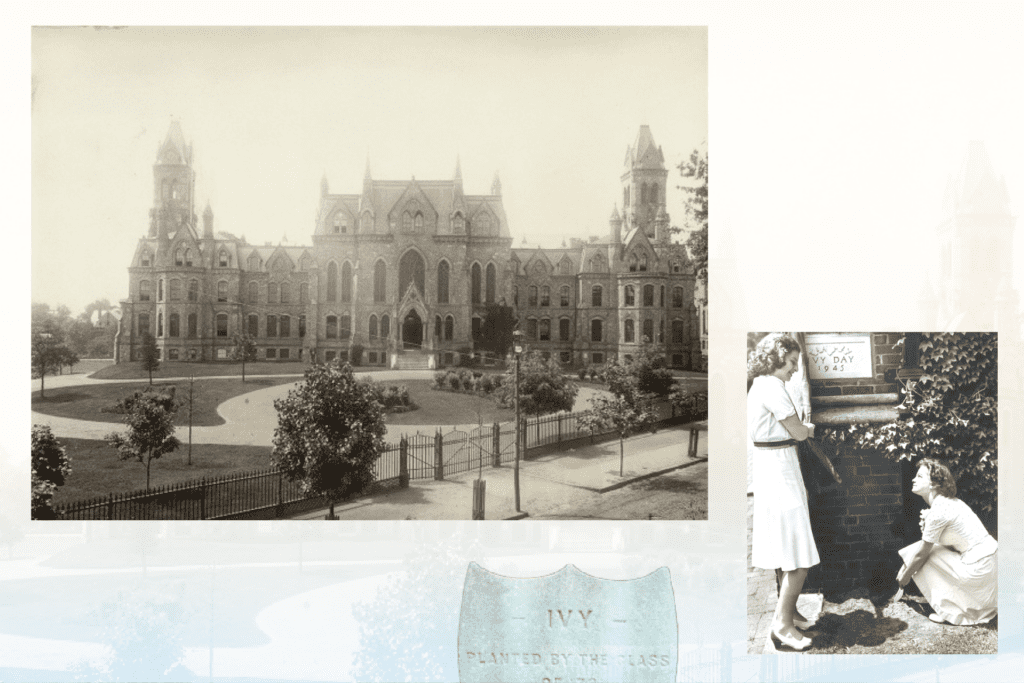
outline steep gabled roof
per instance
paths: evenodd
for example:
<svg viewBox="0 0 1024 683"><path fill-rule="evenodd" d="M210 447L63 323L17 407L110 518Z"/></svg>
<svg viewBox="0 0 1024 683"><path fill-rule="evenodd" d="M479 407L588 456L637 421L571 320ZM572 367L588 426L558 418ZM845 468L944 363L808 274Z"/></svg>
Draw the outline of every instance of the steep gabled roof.
<svg viewBox="0 0 1024 683"><path fill-rule="evenodd" d="M628 148L625 163L627 168L641 168L664 169L664 156L660 147L656 145L648 125L641 125L634 144Z"/></svg>
<svg viewBox="0 0 1024 683"><path fill-rule="evenodd" d="M947 214L985 214L1010 215L1009 198L1004 179L996 176L983 141L973 141L969 143L966 156L957 175L948 182L944 206Z"/></svg>

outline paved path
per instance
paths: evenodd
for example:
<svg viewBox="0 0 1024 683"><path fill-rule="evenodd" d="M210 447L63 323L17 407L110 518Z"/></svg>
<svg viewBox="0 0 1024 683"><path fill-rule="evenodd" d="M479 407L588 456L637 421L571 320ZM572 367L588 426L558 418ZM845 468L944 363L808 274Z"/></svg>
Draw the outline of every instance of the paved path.
<svg viewBox="0 0 1024 683"><path fill-rule="evenodd" d="M273 406L274 399L284 397L303 378L302 374L290 375L248 375L247 379L294 377L296 382L256 390L230 399L218 406L218 413L226 422L221 425L192 427L192 444L205 444L255 446L271 446L274 430L277 425L277 413ZM56 436L99 440L122 427L117 423L87 421L49 415L32 411L32 424L49 425ZM403 435L433 434L439 429L445 432L455 429L471 430L477 427L477 422L457 425L388 425L385 440L396 441ZM355 373L360 377L389 382L408 380L433 380L434 370L385 370ZM98 380L82 375L68 375L47 378L47 388L128 382L133 383L148 383L148 379L128 380ZM589 398L604 392L588 387L580 387L573 410L589 409ZM188 427L177 427L176 434L183 441L188 440ZM161 383L187 381L188 378L160 378ZM237 376L195 378L197 382L210 379L237 379ZM33 380L33 391L39 390L39 380Z"/></svg>

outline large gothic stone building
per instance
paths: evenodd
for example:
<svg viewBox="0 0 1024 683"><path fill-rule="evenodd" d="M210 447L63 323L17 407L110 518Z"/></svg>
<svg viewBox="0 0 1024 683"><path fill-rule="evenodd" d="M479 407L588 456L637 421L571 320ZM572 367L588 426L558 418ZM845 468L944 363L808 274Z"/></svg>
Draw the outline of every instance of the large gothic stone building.
<svg viewBox="0 0 1024 683"><path fill-rule="evenodd" d="M672 243L665 205L668 170L648 127L643 125L626 155L622 181L622 213L613 209L606 236L575 240L559 249L514 248L497 174L488 194L466 194L458 161L451 180L374 180L368 164L360 192L331 194L325 177L321 184L320 206L310 246L252 245L230 233L214 230L214 215L208 203L199 222L195 212L195 177L192 148L174 121L159 148L153 168L154 190L148 235L140 239L129 269L129 290L114 348L118 363L138 359L143 333L153 334L162 360L213 361L230 359L235 336L246 334L256 341L259 360L298 361L329 360L347 353L353 345L363 346L363 362L398 367L435 367L459 362L463 355L473 353L489 303L513 306L529 347L566 364L599 364L617 355L634 354L645 339L654 344L670 365L684 369L706 368L706 309L695 300L695 273L683 246Z"/></svg>

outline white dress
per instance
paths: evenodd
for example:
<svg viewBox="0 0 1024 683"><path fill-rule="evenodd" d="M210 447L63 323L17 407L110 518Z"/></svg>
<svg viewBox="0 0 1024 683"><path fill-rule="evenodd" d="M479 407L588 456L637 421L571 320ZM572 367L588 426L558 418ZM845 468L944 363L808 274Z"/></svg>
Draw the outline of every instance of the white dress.
<svg viewBox="0 0 1024 683"><path fill-rule="evenodd" d="M764 569L780 569L787 571L814 566L820 561L811 529L807 495L795 446L780 448L753 447L753 442L785 441L793 438L780 421L798 413L781 379L767 375L755 378L747 397L748 431L753 464L754 510L752 540L752 565Z"/></svg>
<svg viewBox="0 0 1024 683"><path fill-rule="evenodd" d="M922 539L935 544L925 563L912 578L937 614L947 622L958 625L970 625L987 623L996 616L998 595L997 576L997 542L989 534L975 513L959 499L938 496L926 511ZM919 546L915 543L898 551L907 565Z"/></svg>

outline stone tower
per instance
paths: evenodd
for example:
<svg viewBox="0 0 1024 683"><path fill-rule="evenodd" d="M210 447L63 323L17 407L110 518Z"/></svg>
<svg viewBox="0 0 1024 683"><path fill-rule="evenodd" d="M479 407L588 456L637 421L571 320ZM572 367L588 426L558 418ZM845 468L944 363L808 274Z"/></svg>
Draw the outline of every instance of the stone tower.
<svg viewBox="0 0 1024 683"><path fill-rule="evenodd" d="M635 142L627 148L624 171L621 177L623 188L623 215L627 231L639 226L650 239L667 239L667 229L659 235L656 226L659 214L665 211L666 189L668 171L665 167L664 156L660 147L656 145L648 125L642 125L639 130Z"/></svg>

